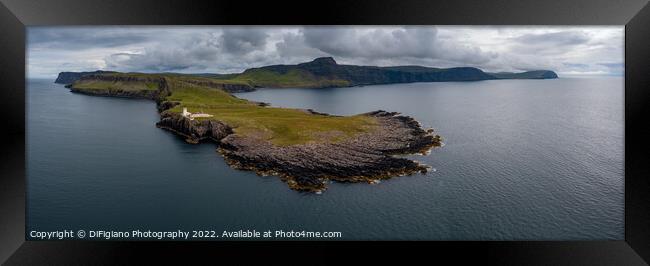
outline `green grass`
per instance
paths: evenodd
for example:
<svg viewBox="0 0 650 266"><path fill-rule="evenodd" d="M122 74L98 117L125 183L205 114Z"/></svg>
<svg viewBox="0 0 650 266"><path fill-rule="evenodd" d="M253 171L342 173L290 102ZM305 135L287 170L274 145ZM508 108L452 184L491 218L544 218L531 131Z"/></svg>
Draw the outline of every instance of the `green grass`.
<svg viewBox="0 0 650 266"><path fill-rule="evenodd" d="M172 87L172 95L167 97L166 100L180 102L181 104L167 111L181 113L184 106L191 112L201 112L210 114L215 116L210 118L196 118L201 120L210 119L222 121L233 127L236 134L265 139L281 146L314 142L333 141L339 141L351 136L370 130L376 125L376 120L371 117L358 115L345 117L340 117L316 115L297 109L258 106L246 100L237 98L221 90L197 86L177 80Z"/></svg>
<svg viewBox="0 0 650 266"><path fill-rule="evenodd" d="M158 84L153 82L121 82L123 81L116 82L97 80L82 80L84 81L75 82L73 87L80 89L86 89L109 90L114 90L118 89L126 91L134 91L149 90L153 91L158 89Z"/></svg>
<svg viewBox="0 0 650 266"><path fill-rule="evenodd" d="M191 112L201 112L213 115L209 118L197 118L197 120L204 120L209 119L223 121L233 128L235 134L268 140L274 144L282 146L318 142L335 142L375 128L377 122L375 118L361 115L343 117L316 115L297 109L270 107L264 107L236 97L220 89L211 88L193 84L199 81L208 81L213 83L234 84L243 84L248 81L243 79L225 80L178 74L160 74L121 73L117 75L128 75L140 77L157 78L161 77L166 79L171 95L166 97L165 101L175 101L181 103L165 112L181 113L184 106ZM146 82L110 82L95 80L84 80L73 83L74 88L95 89L150 90L157 88ZM278 76L266 73L254 73L261 83L282 81L297 86L301 84L294 78L302 73L290 73Z"/></svg>
<svg viewBox="0 0 650 266"><path fill-rule="evenodd" d="M306 71L298 69L293 69L283 74L268 70L262 69L251 69L243 73L230 78L231 81L238 81L245 82L254 86L263 87L285 88L292 87L310 88L319 87L334 87L349 86L349 82L345 80L333 79L319 78Z"/></svg>
<svg viewBox="0 0 650 266"><path fill-rule="evenodd" d="M235 74L227 74L219 75L215 74L215 77L210 77L209 75L199 76L191 74L178 74L175 73L171 74L160 74L159 76L174 80L200 81L224 84L247 85L251 85L247 80L235 79L234 80ZM149 75L158 75L156 74L146 74Z"/></svg>

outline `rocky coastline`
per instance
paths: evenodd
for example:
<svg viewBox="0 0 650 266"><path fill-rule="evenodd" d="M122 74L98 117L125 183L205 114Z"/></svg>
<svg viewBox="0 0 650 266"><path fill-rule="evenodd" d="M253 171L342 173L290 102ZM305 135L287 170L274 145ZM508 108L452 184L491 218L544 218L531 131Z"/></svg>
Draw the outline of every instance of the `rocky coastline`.
<svg viewBox="0 0 650 266"><path fill-rule="evenodd" d="M396 156L404 154L426 154L430 149L441 145L441 137L435 134L433 129L424 129L415 119L395 112L379 111L362 114L373 118L376 123L367 131L335 141L315 141L301 144L285 145L274 145L270 140L259 137L238 135L230 125L216 119L190 119L176 112L168 111L181 103L168 100L171 93L168 82L165 78L141 78L97 75L89 74L80 79L86 79L108 81L112 84L134 82L156 84L158 89L149 89L133 90L110 86L102 89L79 86L67 86L72 92L98 96L121 97L148 99L156 101L160 119L156 124L157 127L170 131L185 138L188 143L197 144L203 141L212 141L218 144L218 151L229 165L236 169L253 171L260 175L275 175L281 177L291 189L319 193L325 190L329 181L346 182L364 182L373 183L393 177L428 172L428 167L413 160ZM328 116L332 115L308 109L304 111L313 115ZM229 90L245 91L245 89L233 87ZM269 104L253 102L261 107ZM213 87L209 84L202 83L197 85ZM227 89L214 84L214 88Z"/></svg>
<svg viewBox="0 0 650 266"><path fill-rule="evenodd" d="M95 96L120 97L129 98L148 99L157 101L161 96L162 91L131 91L116 89L106 90L108 89L91 89L73 88L69 88L71 92Z"/></svg>
<svg viewBox="0 0 650 266"><path fill-rule="evenodd" d="M377 119L378 125L376 129L339 142L313 143L285 146L276 146L266 140L235 135L231 127L221 121L207 120L191 120L174 113L163 112L156 126L173 132L184 137L188 143L196 144L207 140L216 142L219 146L218 151L230 166L236 169L253 171L260 175L276 175L281 177L291 189L312 192L323 192L330 180L341 182L363 182L374 183L382 179L419 173L425 173L429 170L427 166L409 159L396 157L393 155L408 154L425 154L431 149L441 145L441 136L435 135L432 129L423 129L417 121L410 117L393 112L376 111L364 114Z"/></svg>
<svg viewBox="0 0 650 266"><path fill-rule="evenodd" d="M75 87L70 84L64 86L72 92L95 96L123 97L128 98L150 99L155 101L159 104L167 96L171 94L166 79L162 78L139 78L103 75L99 73L96 74L87 74L77 79L80 80L96 80L114 82L138 82L145 83L147 82L156 84L156 88L151 90L126 90L118 88L102 89L91 88L93 89Z"/></svg>

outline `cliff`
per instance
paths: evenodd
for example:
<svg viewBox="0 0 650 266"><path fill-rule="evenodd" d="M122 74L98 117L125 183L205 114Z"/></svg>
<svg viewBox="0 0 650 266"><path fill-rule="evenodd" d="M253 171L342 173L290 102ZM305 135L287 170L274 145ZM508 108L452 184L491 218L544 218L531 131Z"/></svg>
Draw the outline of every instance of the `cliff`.
<svg viewBox="0 0 650 266"><path fill-rule="evenodd" d="M59 73L57 78L54 83L65 84L70 84L77 80L86 75L94 74L107 73L113 73L115 72L96 70L98 71L86 72L61 72Z"/></svg>
<svg viewBox="0 0 650 266"><path fill-rule="evenodd" d="M412 118L392 112L379 111L351 116L335 116L310 110L271 107L235 97L224 90L239 88L237 83L228 83L181 75L129 73L100 73L85 75L68 86L74 92L100 96L143 98L155 100L161 117L156 126L182 136L188 143L197 144L203 141L213 141L219 145L219 152L230 166L238 169L254 171L261 175L277 175L283 179L291 189L314 192L324 191L330 180L345 182L371 182L392 177L426 172L428 167L410 159L393 156L399 154L426 153L429 149L441 145L441 138L430 129L424 129ZM197 110L211 116L192 118L182 114L184 109Z"/></svg>
<svg viewBox="0 0 650 266"><path fill-rule="evenodd" d="M150 99L158 102L162 99L170 94L166 79L159 77L146 77L123 75L116 72L102 72L98 73L85 74L72 83L66 86L73 92L99 96L106 96Z"/></svg>
<svg viewBox="0 0 650 266"><path fill-rule="evenodd" d="M472 67L437 68L418 66L390 66L386 67L349 65L338 64L332 57L322 57L309 62L292 65L273 65L247 69L243 72L238 74L183 74L165 73L166 76L183 77L194 84L214 88L222 89L229 92L240 92L253 91L256 87L279 88L294 87L305 88L347 87L352 86L380 84L423 82L465 81L474 81L500 79L551 79L558 78L557 74L549 70L539 70L516 73L503 72L497 73L487 73L480 69ZM87 75L97 74L116 73L112 72L95 71L97 72L61 72L56 82L69 84Z"/></svg>
<svg viewBox="0 0 650 266"><path fill-rule="evenodd" d="M191 120L176 113L163 113L159 122L155 123L157 127L172 131L177 134L185 137L185 139L188 143L197 144L204 140L211 140L218 143L227 136L234 133L231 127L220 121L210 120ZM159 110L164 111L163 108L159 108Z"/></svg>
<svg viewBox="0 0 650 266"><path fill-rule="evenodd" d="M274 65L248 69L233 79L245 80L256 86L265 87L290 87L298 85L300 87L336 87L381 84L423 82L464 81L474 81L498 79L523 79L558 78L553 71L532 71L520 73L487 73L477 68L471 67L439 68L434 68L419 66L392 66L388 67L345 65L338 64L332 57L316 58L310 62L293 65Z"/></svg>
<svg viewBox="0 0 650 266"><path fill-rule="evenodd" d="M555 79L559 77L555 72L548 70L536 70L534 71L530 71L519 73L504 72L494 73L488 73L493 76L497 79Z"/></svg>
<svg viewBox="0 0 650 266"><path fill-rule="evenodd" d="M296 65L275 65L249 69L240 74L214 75L205 74L195 75L168 73L157 74L106 72L101 71L76 73L62 72L56 82L71 83L67 86L73 92L102 96L144 98L156 101L161 120L155 126L183 136L188 143L199 143L203 141L215 141L228 164L237 169L251 170L261 175L278 175L293 189L316 192L323 191L330 180L345 182L371 182L392 177L426 172L428 167L410 159L393 156L400 154L419 154L441 145L441 137L434 134L433 129L424 129L415 119L392 112L380 111L350 116L334 116L310 110L266 107L266 104L253 102L235 97L229 93L251 91L258 87L310 87L315 88L415 82L460 81L471 81L497 79L538 79L557 78L555 72L544 70L515 73L487 73L477 68L463 67L442 69L417 66L396 66L388 67L340 65L332 58L327 57ZM194 117L181 115L183 108L204 114Z"/></svg>
<svg viewBox="0 0 650 266"><path fill-rule="evenodd" d="M201 121L191 120L176 114L164 114L156 125L160 128L166 129L184 137L188 143L196 144L204 140L210 140L219 144L219 151L230 166L237 169L254 171L260 175L278 175L294 190L313 192L323 191L330 180L341 182L364 182L373 183L378 180L417 173L427 173L428 167L412 160L392 156L399 154L426 153L429 149L441 145L441 137L433 134L433 129L425 130L412 118L392 112L377 111L363 115L376 118L379 122L377 129L340 142L311 143L286 146L278 146L259 138L244 137L235 133L229 125L220 121L207 120Z"/></svg>

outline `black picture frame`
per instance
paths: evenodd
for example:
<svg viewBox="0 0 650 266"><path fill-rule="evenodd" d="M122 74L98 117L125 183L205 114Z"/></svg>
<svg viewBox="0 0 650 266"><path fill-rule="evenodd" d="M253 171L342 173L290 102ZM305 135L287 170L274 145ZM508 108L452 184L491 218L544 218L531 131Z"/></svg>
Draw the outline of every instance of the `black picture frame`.
<svg viewBox="0 0 650 266"><path fill-rule="evenodd" d="M650 261L650 128L647 123L650 113L650 61L650 7L645 0L621 1L597 0L546 1L518 0L480 1L460 0L443 2L404 0L289 2L269 1L258 3L246 1L202 1L148 0L135 1L67 0L54 1L40 0L0 0L0 84L2 127L0 170L0 259L8 265L37 264L135 264L141 262L206 259L215 264L234 257L242 262L250 260L275 260L298 263L340 262L340 256L361 255L362 261L394 259L421 259L434 262L443 257L459 261L478 260L505 265L645 265ZM412 242L119 242L71 241L25 241L25 27L35 25L625 25L625 241L568 241Z"/></svg>

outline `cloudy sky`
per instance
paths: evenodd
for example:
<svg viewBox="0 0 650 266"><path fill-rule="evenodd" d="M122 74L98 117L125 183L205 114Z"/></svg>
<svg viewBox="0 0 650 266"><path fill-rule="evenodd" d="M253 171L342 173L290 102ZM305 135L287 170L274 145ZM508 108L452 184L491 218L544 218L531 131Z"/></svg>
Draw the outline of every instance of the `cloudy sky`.
<svg viewBox="0 0 650 266"><path fill-rule="evenodd" d="M247 68L273 64L291 64L309 61L320 56L332 56L339 64L380 65L419 65L437 67L474 66L490 72L505 71L521 71L537 69L551 69L562 75L622 75L624 64L624 26L594 27L552 27L426 26L389 27L385 26L257 27L218 27L214 26L188 27L144 27L95 26L91 27L28 27L27 68L29 78L53 78L61 71L85 71L104 70L146 72L213 73L227 73L240 72Z"/></svg>

